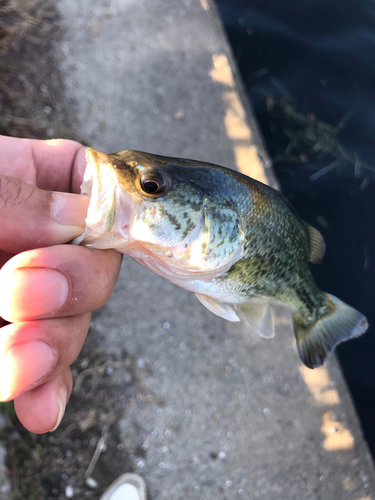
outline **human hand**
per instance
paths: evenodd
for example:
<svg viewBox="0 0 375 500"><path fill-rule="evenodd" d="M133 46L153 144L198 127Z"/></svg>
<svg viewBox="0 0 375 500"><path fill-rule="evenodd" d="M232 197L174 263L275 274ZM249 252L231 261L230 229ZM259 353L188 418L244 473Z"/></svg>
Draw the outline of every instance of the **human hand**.
<svg viewBox="0 0 375 500"><path fill-rule="evenodd" d="M105 303L113 291L119 272L121 260L120 254L113 250L100 251L65 244L83 232L89 199L78 194L85 167L85 148L76 142L64 140L40 141L0 136L0 358L0 401L14 400L16 413L24 426L33 433L43 433L55 429L61 421L72 386L72 375L69 367L79 354L87 333L92 311Z"/></svg>

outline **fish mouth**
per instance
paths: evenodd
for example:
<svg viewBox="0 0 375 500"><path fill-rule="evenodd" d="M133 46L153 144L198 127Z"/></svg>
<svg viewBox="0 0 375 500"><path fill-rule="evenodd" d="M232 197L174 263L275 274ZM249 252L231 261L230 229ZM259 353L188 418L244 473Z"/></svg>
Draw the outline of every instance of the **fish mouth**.
<svg viewBox="0 0 375 500"><path fill-rule="evenodd" d="M91 148L87 148L86 153L87 164L81 188L81 194L90 196L90 201L87 214L85 221L86 225L85 230L82 235L73 240L73 244L81 244L87 247L100 249L113 248L121 248L126 242L128 238L127 229L130 224L130 219L133 213L131 198L119 184L114 168L110 158L107 154L99 152Z"/></svg>

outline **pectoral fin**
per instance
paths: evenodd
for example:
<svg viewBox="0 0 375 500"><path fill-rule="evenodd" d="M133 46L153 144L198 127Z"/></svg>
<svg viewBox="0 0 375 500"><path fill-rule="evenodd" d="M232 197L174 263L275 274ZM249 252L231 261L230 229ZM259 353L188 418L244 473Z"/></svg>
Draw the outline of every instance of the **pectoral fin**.
<svg viewBox="0 0 375 500"><path fill-rule="evenodd" d="M200 302L209 310L216 315L221 317L229 321L234 322L239 322L240 319L230 304L218 301L206 295L199 294L195 293L195 295Z"/></svg>

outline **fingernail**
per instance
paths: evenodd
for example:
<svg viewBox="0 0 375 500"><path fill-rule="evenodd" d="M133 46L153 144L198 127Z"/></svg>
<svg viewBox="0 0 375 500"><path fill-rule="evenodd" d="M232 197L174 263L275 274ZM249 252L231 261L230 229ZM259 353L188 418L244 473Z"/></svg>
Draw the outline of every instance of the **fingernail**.
<svg viewBox="0 0 375 500"><path fill-rule="evenodd" d="M87 212L90 199L89 197L70 193L52 192L51 214L51 218L59 224L65 225L85 227L85 220L87 216Z"/></svg>
<svg viewBox="0 0 375 500"><path fill-rule="evenodd" d="M0 291L0 316L9 321L15 321L21 319L31 319L53 313L57 311L64 305L68 298L69 292L69 285L67 280L63 274L56 270L44 268L23 268L14 270L8 279L4 279Z"/></svg>
<svg viewBox="0 0 375 500"><path fill-rule="evenodd" d="M56 399L59 407L59 411L56 423L55 426L48 432L52 432L57 429L57 428L60 424L64 414L68 398L68 394L67 390L65 386L60 386L56 394Z"/></svg>
<svg viewBox="0 0 375 500"><path fill-rule="evenodd" d="M30 342L11 346L0 361L0 398L4 401L16 395L31 386L47 374L52 368L55 362L55 357L53 351L46 343L37 341Z"/></svg>

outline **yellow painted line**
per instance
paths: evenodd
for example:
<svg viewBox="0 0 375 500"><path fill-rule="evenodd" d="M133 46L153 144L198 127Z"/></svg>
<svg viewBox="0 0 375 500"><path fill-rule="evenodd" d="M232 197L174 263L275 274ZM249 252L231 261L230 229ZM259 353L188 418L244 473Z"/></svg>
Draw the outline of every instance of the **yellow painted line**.
<svg viewBox="0 0 375 500"><path fill-rule="evenodd" d="M355 489L356 485L354 481L350 478L349 477L345 477L342 481L342 483L344 490L348 491L352 491Z"/></svg>
<svg viewBox="0 0 375 500"><path fill-rule="evenodd" d="M335 405L340 402L339 395L336 389L332 388L332 382L330 376L326 367L322 366L316 369L312 370L305 366L301 366L300 371L307 386L317 402L323 405Z"/></svg>
<svg viewBox="0 0 375 500"><path fill-rule="evenodd" d="M211 77L214 81L222 84L228 87L234 88L234 80L232 72L226 55L224 54L213 54L212 59L212 68L210 72Z"/></svg>
<svg viewBox="0 0 375 500"><path fill-rule="evenodd" d="M251 177L260 181L260 182L267 183L267 180L264 173L263 167L259 159L256 147L253 145L246 146L234 145L234 151L236 164L240 172Z"/></svg>
<svg viewBox="0 0 375 500"><path fill-rule="evenodd" d="M328 451L344 450L353 448L354 444L354 438L350 431L340 422L334 420L334 414L329 411L324 413L322 420L322 425L321 429L325 436L325 439L323 443L323 448Z"/></svg>
<svg viewBox="0 0 375 500"><path fill-rule="evenodd" d="M226 54L214 54L212 57L212 67L210 73L212 80L224 86L223 98L226 108L224 120L227 135L232 141L235 160L237 168L240 172L264 183L268 183L264 172L264 168L257 152L257 149L252 140L252 133L246 118L246 113L235 85L233 74Z"/></svg>
<svg viewBox="0 0 375 500"><path fill-rule="evenodd" d="M350 492L355 490L357 485L356 484L354 480L348 477L345 477L342 482L344 490ZM365 496L361 496L363 497L352 499L355 500L371 500L375 497Z"/></svg>
<svg viewBox="0 0 375 500"><path fill-rule="evenodd" d="M209 11L210 10L210 6L207 0L200 0L200 4L202 9L206 11Z"/></svg>
<svg viewBox="0 0 375 500"><path fill-rule="evenodd" d="M317 369L311 370L305 366L301 366L300 371L306 384L318 405L333 406L338 404L340 400L339 395L336 389L332 388L332 382L327 368L323 366ZM354 445L354 438L350 431L346 428L344 424L336 420L332 411L326 411L322 416L322 421L321 430L324 436L323 448L328 451L346 450L351 449Z"/></svg>
<svg viewBox="0 0 375 500"><path fill-rule="evenodd" d="M227 105L226 114L224 120L228 136L234 141L239 140L251 140L251 132L249 128L246 124L246 119L245 112L239 97L238 93L234 91L224 92L223 98Z"/></svg>

